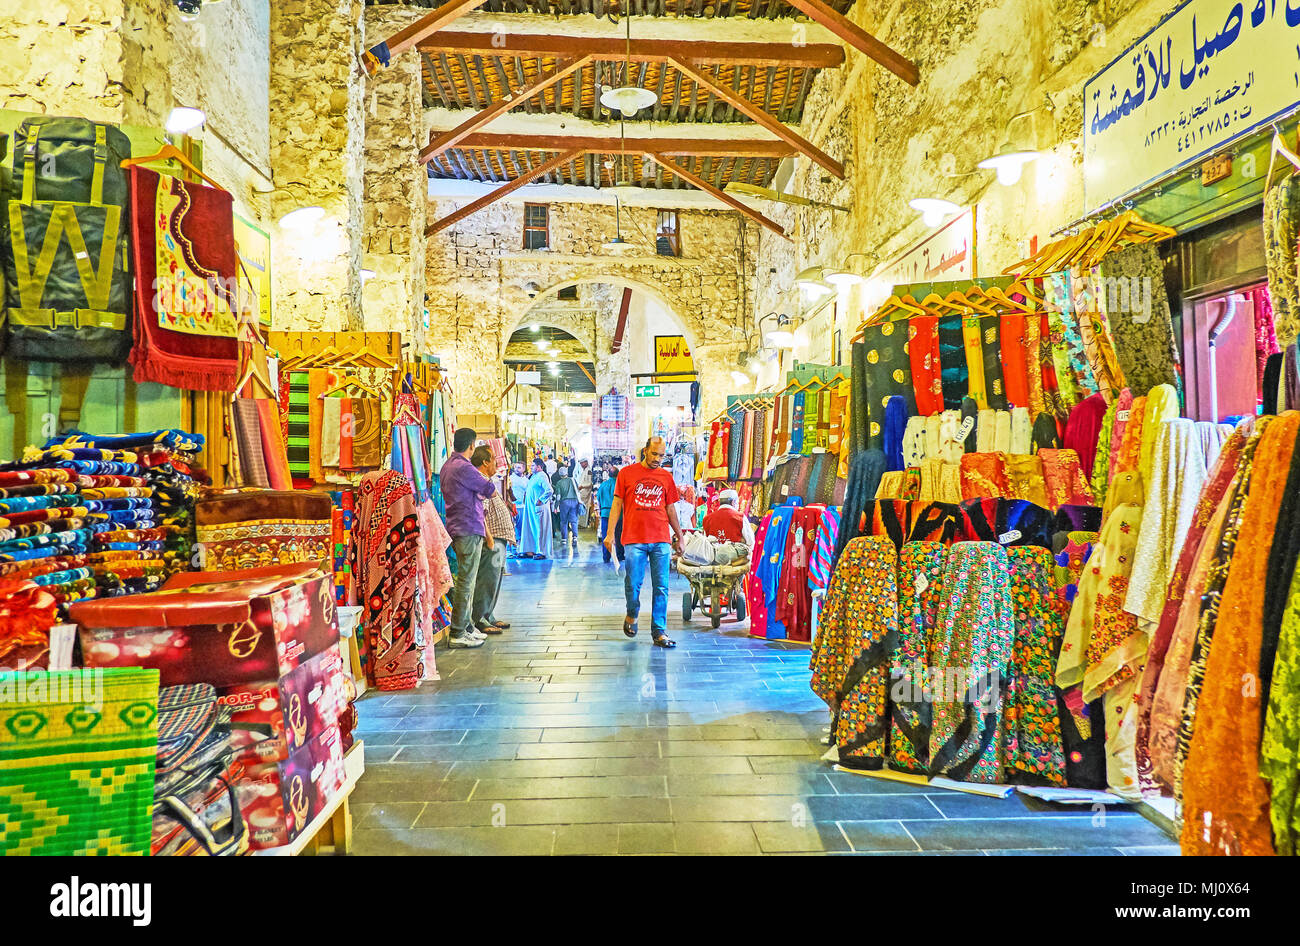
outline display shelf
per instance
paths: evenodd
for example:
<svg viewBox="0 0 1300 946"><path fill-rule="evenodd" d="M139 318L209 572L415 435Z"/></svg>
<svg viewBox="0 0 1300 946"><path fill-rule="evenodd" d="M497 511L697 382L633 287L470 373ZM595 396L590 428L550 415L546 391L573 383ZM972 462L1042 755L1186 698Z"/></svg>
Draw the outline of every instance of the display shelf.
<svg viewBox="0 0 1300 946"><path fill-rule="evenodd" d="M323 847L331 847L334 854L349 854L351 845L352 823L349 802L350 795L364 771L364 742L358 739L344 756L345 770L345 781L335 797L305 828L291 844L252 852L256 856L297 856L304 853L317 853Z"/></svg>

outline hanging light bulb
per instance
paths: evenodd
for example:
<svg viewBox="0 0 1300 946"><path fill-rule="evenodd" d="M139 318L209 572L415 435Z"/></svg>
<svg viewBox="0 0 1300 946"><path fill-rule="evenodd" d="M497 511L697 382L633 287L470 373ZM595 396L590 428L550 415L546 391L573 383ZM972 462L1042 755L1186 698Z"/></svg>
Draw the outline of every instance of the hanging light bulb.
<svg viewBox="0 0 1300 946"><path fill-rule="evenodd" d="M604 88L600 96L600 103L609 110L619 112L626 118L635 116L637 112L658 102L657 94L647 89L631 85L614 88ZM627 53L624 74L630 76L630 17L625 16L626 26L626 45Z"/></svg>
<svg viewBox="0 0 1300 946"><path fill-rule="evenodd" d="M978 163L978 167L995 170L998 182L1006 187L1012 185L1020 180L1024 166L1042 155L1037 151L1017 149L1008 142L999 149L998 153Z"/></svg>
<svg viewBox="0 0 1300 946"><path fill-rule="evenodd" d="M909 203L909 207L923 214L923 221L927 227L936 227L943 223L946 218L961 212L961 206L945 199L921 197L912 199Z"/></svg>
<svg viewBox="0 0 1300 946"><path fill-rule="evenodd" d="M748 385L750 382L750 377L743 373L738 371L731 371L730 374L732 379L735 384L742 387Z"/></svg>

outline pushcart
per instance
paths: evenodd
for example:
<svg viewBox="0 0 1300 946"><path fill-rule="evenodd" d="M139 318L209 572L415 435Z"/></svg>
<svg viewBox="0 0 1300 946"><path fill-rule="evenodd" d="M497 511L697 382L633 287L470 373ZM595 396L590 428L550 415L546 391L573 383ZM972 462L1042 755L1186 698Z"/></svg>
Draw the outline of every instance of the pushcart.
<svg viewBox="0 0 1300 946"><path fill-rule="evenodd" d="M689 581L691 589L683 593L682 604L682 620L688 623L697 608L712 621L712 628L718 628L724 614L734 614L737 621L743 621L746 615L744 595L741 586L743 580L749 569L748 560L726 565L695 565L678 560L677 571Z"/></svg>

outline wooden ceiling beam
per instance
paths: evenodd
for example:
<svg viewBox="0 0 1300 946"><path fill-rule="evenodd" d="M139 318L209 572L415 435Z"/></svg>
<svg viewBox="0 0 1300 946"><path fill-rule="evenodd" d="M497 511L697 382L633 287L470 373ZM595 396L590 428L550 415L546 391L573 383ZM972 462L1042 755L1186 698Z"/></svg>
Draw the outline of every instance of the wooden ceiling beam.
<svg viewBox="0 0 1300 946"><path fill-rule="evenodd" d="M829 30L841 39L889 70L912 86L919 85L919 73L915 64L836 11L821 0L785 0L793 7L804 13L817 23Z"/></svg>
<svg viewBox="0 0 1300 946"><path fill-rule="evenodd" d="M489 104L453 129L435 137L419 154L419 164L425 164L434 157L455 146L473 131L539 93L555 85L587 63L590 57L582 57L578 59L558 62L554 69L537 77L533 83L515 91L511 96Z"/></svg>
<svg viewBox="0 0 1300 946"><path fill-rule="evenodd" d="M368 73L373 74L390 62L391 58L415 47L420 41L442 29L462 16L481 6L487 0L449 0L441 6L390 36L387 40L371 47L362 59Z"/></svg>
<svg viewBox="0 0 1300 946"><path fill-rule="evenodd" d="M465 135L455 146L462 149L555 151L577 149L598 154L617 154L625 150L632 155L648 152L675 155L734 156L740 155L778 159L796 155L797 149L782 140L677 137L627 138L582 135L499 133L481 131Z"/></svg>
<svg viewBox="0 0 1300 946"><path fill-rule="evenodd" d="M844 48L832 43L797 45L790 43L673 39L635 39L631 40L631 60L635 62L660 62L675 58L721 65L782 66L792 68L837 68L845 61ZM604 61L624 61L628 53L627 41L622 38L499 32L442 32L421 41L418 48L425 53L439 52L509 58L537 56L568 59L585 56Z"/></svg>
<svg viewBox="0 0 1300 946"><path fill-rule="evenodd" d="M731 206L741 214L786 239L790 239L783 228L777 223L735 197L716 187L709 182L660 155L656 155L656 159L661 166L678 177L711 195L717 199Z"/></svg>
<svg viewBox="0 0 1300 946"><path fill-rule="evenodd" d="M757 107L736 90L718 81L694 65L684 60L673 59L672 63L679 71L732 105L745 116L768 130L838 178L844 179L845 173L843 164L830 156L761 108Z"/></svg>
<svg viewBox="0 0 1300 946"><path fill-rule="evenodd" d="M561 153L544 163L532 168L526 173L499 187L431 224L426 228L425 235L429 237L492 204L537 178L547 174L579 156L582 152L575 149Z"/></svg>

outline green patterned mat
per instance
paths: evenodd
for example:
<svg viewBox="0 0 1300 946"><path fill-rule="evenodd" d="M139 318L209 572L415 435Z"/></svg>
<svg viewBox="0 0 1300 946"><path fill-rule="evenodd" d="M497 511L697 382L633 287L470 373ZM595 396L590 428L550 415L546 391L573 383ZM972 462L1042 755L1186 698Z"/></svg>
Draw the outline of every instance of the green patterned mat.
<svg viewBox="0 0 1300 946"><path fill-rule="evenodd" d="M0 855L147 854L149 850L157 736L158 671L126 668L96 671L0 672Z"/></svg>

